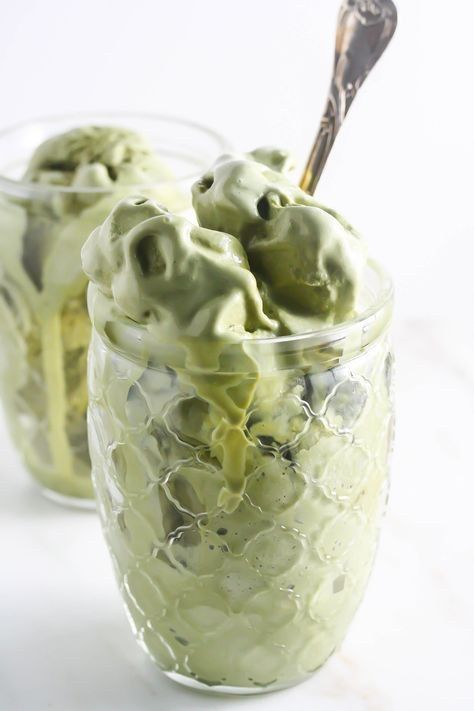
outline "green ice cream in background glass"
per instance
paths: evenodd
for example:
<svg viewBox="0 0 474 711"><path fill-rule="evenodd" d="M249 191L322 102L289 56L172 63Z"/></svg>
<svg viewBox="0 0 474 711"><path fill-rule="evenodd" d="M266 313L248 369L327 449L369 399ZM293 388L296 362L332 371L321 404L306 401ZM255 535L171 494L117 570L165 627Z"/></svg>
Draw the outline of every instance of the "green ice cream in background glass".
<svg viewBox="0 0 474 711"><path fill-rule="evenodd" d="M318 669L341 643L364 592L373 562L388 489L388 462L392 439L392 359L389 335L392 306L391 280L367 254L363 240L346 220L294 186L286 175L287 155L279 150L261 149L247 155L222 157L193 187L194 223L174 213L170 207L136 194L121 201L91 235L82 252L84 269L89 278L88 304L93 326L89 366L89 428L93 475L102 523L126 609L138 641L162 670L173 679L193 687L231 693L254 693L286 687L301 681Z"/></svg>
<svg viewBox="0 0 474 711"><path fill-rule="evenodd" d="M91 504L92 491L86 422L87 397L86 358L91 329L86 306L86 278L81 269L80 250L92 229L103 221L118 199L135 190L164 202L177 212L190 208L189 186L226 142L207 128L183 120L157 116L119 115L61 117L21 124L0 133L0 386L8 427L29 471L49 496L65 503L87 506Z"/></svg>

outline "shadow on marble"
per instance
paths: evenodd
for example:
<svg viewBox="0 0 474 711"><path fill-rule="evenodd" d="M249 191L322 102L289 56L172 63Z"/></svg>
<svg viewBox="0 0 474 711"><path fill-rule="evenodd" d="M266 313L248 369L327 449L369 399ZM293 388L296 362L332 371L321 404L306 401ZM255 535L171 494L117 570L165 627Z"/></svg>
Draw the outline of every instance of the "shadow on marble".
<svg viewBox="0 0 474 711"><path fill-rule="evenodd" d="M80 508L65 506L48 499L43 493L41 487L33 481L19 463L18 466L12 466L4 473L1 490L0 503L0 515L25 516L33 518L40 518L49 517L53 519L61 518L66 513L78 514L87 518L95 515L95 508Z"/></svg>
<svg viewBox="0 0 474 711"><path fill-rule="evenodd" d="M239 709L264 698L282 701L289 691L266 695L243 697L228 697L193 691L170 681L148 660L125 628L113 614L107 614L101 604L96 609L86 606L81 609L68 610L64 604L55 605L54 610L30 609L28 623L16 624L13 637L13 628L7 631L7 640L13 653L24 657L25 668L29 669L28 689L25 693L25 680L14 665L5 660L8 696L15 701L35 700L34 708L38 711L51 708L86 709L113 709L117 711L136 709L143 711L203 711L226 708Z"/></svg>

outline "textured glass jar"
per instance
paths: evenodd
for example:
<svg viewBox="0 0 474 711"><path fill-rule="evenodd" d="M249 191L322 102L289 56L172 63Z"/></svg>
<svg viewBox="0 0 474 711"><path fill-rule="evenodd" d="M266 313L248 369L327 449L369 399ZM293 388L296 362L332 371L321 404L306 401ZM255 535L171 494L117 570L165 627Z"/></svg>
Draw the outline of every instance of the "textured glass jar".
<svg viewBox="0 0 474 711"><path fill-rule="evenodd" d="M137 190L162 202L171 210L179 212L189 207L189 186L227 145L225 140L207 128L184 120L169 117L126 114L110 115L77 115L24 123L0 133L0 386L8 424L15 442L30 472L51 498L76 505L88 505L92 495L86 425L87 394L86 363L90 326L86 305L86 279L81 269L80 248L92 230L105 219L118 199ZM24 182L21 177L35 148L48 138L83 125L104 125L131 129L146 137L173 177L154 184L108 188L77 188Z"/></svg>
<svg viewBox="0 0 474 711"><path fill-rule="evenodd" d="M167 676L193 687L231 693L254 693L286 687L303 680L321 666L340 644L361 599L372 566L388 489L388 462L392 439L392 359L389 336L392 302L390 281L374 263L367 270L366 309L358 319L323 331L298 336L244 341L244 348L255 368L241 373L242 342L235 347L235 368L230 348L220 370L205 374L214 389L222 383L227 392L245 381L253 388L243 425L247 446L245 490L238 506L228 513L218 503L224 480L218 454L210 446L214 421L212 409L189 384L192 375L177 355L148 340L141 326L110 324L102 336L94 329L89 362L89 432L94 480L103 527L130 622L139 642ZM90 310L94 313L94 287L89 288Z"/></svg>

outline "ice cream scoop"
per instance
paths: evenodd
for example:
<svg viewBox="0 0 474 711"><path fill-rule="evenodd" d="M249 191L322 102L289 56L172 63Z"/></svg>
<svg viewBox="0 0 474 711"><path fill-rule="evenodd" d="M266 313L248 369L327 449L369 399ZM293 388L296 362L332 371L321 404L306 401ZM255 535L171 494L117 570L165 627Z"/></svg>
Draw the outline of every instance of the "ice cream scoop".
<svg viewBox="0 0 474 711"><path fill-rule="evenodd" d="M245 156L222 156L208 173L193 186L193 202L199 222L204 227L224 230L234 235L242 242L247 252L251 269L258 278L266 295L266 302L274 316L278 318L276 306L303 315L310 315L313 319L333 323L348 317L355 308L359 289L360 277L365 261L365 248L362 240L348 223L335 212L324 208L313 198L296 186L282 173L271 169L263 162L257 150ZM284 326L288 325L288 319L284 318Z"/></svg>
<svg viewBox="0 0 474 711"><path fill-rule="evenodd" d="M286 178L283 172L291 163L288 154L277 149L268 148L257 150L247 154L221 156L192 188L193 205L200 224L210 229L221 230L237 236L244 245L253 237L265 231L265 221L268 211L268 200L272 199L282 204L313 203L308 196Z"/></svg>
<svg viewBox="0 0 474 711"><path fill-rule="evenodd" d="M276 216L268 221L264 237L255 238L247 248L253 272L268 286L270 296L276 304L294 313L309 316L317 316L325 321L338 322L350 315L356 304L360 283L360 275L365 262L365 249L362 240L344 227L338 220L320 207L291 205L278 210Z"/></svg>
<svg viewBox="0 0 474 711"><path fill-rule="evenodd" d="M163 164L146 138L128 129L110 126L94 125L76 128L53 137L41 144L32 156L25 175L25 180L38 183L71 186L80 188L89 187L109 188L115 184L138 185L148 184L171 177L171 173Z"/></svg>
<svg viewBox="0 0 474 711"><path fill-rule="evenodd" d="M83 248L83 263L86 274L105 292L113 296L115 303L127 317L141 323L156 322L161 335L177 339L183 337L223 339L262 329L272 331L276 327L264 313L255 278L249 269L246 254L240 242L231 235L196 226L184 218L169 213L156 202L138 197L121 201L102 226L95 230Z"/></svg>

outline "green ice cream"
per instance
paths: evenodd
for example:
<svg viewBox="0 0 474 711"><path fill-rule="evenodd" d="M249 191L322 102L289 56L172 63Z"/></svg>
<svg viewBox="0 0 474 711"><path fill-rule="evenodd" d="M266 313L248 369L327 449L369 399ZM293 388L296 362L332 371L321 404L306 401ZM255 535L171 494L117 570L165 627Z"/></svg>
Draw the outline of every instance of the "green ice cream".
<svg viewBox="0 0 474 711"><path fill-rule="evenodd" d="M366 257L364 243L351 226L336 213L326 209L292 183L283 173L272 168L286 166L285 154L279 151L269 149L241 157L225 156L193 187L193 202L200 224L232 233L245 245L252 271L262 284L268 309L277 317L280 310L282 333L315 329L317 318L326 323L340 322L352 315L356 306L362 273ZM302 329L295 326L295 317L309 317Z"/></svg>
<svg viewBox="0 0 474 711"><path fill-rule="evenodd" d="M145 186L174 177L157 156L147 139L132 131L124 128L104 126L85 126L53 137L41 144L32 156L25 175L25 181L44 184L83 188L113 188L117 185L136 186ZM90 196L81 199L90 200Z"/></svg>
<svg viewBox="0 0 474 711"><path fill-rule="evenodd" d="M95 331L90 356L90 441L100 511L124 599L140 642L167 673L206 685L258 690L291 684L320 667L341 641L363 593L373 558L385 496L391 426L390 359L385 331L389 316L389 305L364 326L346 324L330 338L321 330L354 317L364 308L365 249L361 239L339 215L321 207L292 184L282 171L288 163L285 152L266 149L244 156L226 156L194 186L193 194L199 227L171 213L156 202L138 197L121 201L83 247L83 265L90 280L88 304ZM307 339L291 338L302 331L314 331Z"/></svg>
<svg viewBox="0 0 474 711"><path fill-rule="evenodd" d="M172 177L144 138L123 128L92 126L75 129L52 138L40 145L31 158L22 183L33 186L29 198L14 198L0 193L0 231L2 238L0 280L0 327L3 345L2 387L8 422L15 440L32 472L42 485L63 494L80 498L92 496L86 426L87 391L86 382L86 356L90 335L85 296L86 280L81 268L80 251L85 240L95 226L103 221L116 201L134 186L152 185ZM179 197L176 190L155 188L148 191L179 209Z"/></svg>
<svg viewBox="0 0 474 711"><path fill-rule="evenodd" d="M265 316L255 279L249 269L246 254L240 242L233 236L194 225L184 218L171 214L154 201L132 198L120 202L103 225L95 230L83 249L83 266L87 275L108 296L113 297L115 304L125 316L137 322L151 323L159 329L160 338L169 341L192 339L218 340L227 336L232 338L262 329L271 330L275 325Z"/></svg>

